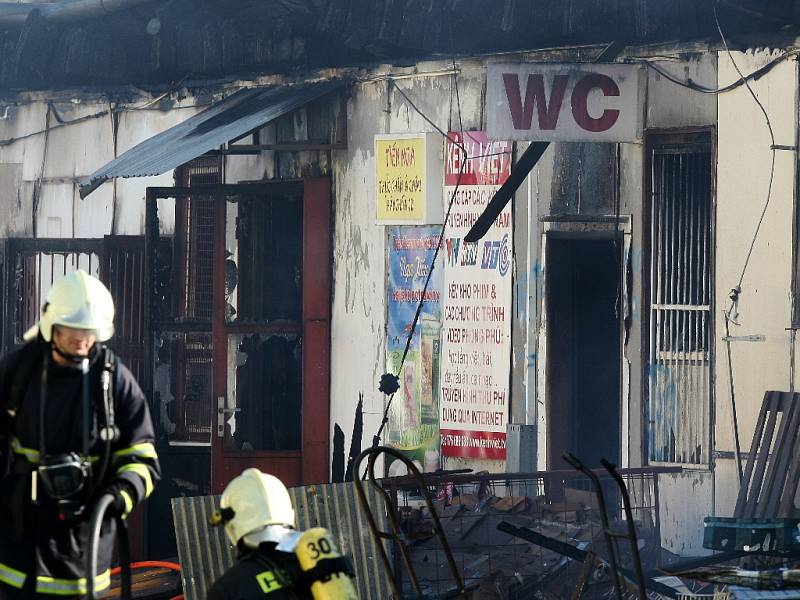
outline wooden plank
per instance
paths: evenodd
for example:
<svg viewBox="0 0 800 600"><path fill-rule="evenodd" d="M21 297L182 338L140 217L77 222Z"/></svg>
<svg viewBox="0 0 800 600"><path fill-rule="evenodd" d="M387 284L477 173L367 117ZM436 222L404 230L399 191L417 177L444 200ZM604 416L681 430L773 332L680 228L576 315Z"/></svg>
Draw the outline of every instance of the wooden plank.
<svg viewBox="0 0 800 600"><path fill-rule="evenodd" d="M755 461L755 469L751 486L748 494L743 517L752 519L755 515L755 510L761 491L766 467L769 455L769 451L773 437L777 418L777 409L780 397L777 392L769 392L768 414L764 434L760 446L754 455L751 447L751 459Z"/></svg>
<svg viewBox="0 0 800 600"><path fill-rule="evenodd" d="M737 499L734 511L734 517L741 518L744 512L749 492L750 484L756 457L762 440L768 404L770 397L770 392L766 392L762 404L749 453L750 454Z"/></svg>
<svg viewBox="0 0 800 600"><path fill-rule="evenodd" d="M797 458L800 454L800 424L798 424L792 431L794 436L792 446L787 451L787 455L791 460L785 480L783 494L780 500L778 511L778 516L784 518L793 518L795 515L794 501L800 480L800 459ZM795 394L794 402L795 406L794 409L798 416L797 422L800 423L800 399L800 394Z"/></svg>
<svg viewBox="0 0 800 600"><path fill-rule="evenodd" d="M786 488L789 483L787 476L792 459L796 456L798 431L800 427L800 404L797 394L787 392L782 394L783 414L781 428L781 435L778 440L778 444L772 457L770 468L772 472L768 478L766 486L767 494L761 503L756 515L763 518L773 518L777 516L781 500L786 493Z"/></svg>
<svg viewBox="0 0 800 600"><path fill-rule="evenodd" d="M778 464L783 453L783 449L786 443L790 418L791 400L791 393L777 392L779 399L776 415L780 414L781 418L777 433L774 437L774 443L771 449L766 447L768 467L755 508L756 510L755 516L761 518L770 516L767 510L771 498L777 496L779 497L783 487L783 481L776 481L779 476Z"/></svg>

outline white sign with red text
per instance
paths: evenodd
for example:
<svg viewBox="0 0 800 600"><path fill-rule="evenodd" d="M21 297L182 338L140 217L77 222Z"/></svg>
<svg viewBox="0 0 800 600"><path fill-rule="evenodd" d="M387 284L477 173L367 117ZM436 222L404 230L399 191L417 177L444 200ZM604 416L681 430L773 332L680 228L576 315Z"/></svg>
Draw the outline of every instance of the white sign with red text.
<svg viewBox="0 0 800 600"><path fill-rule="evenodd" d="M440 396L439 416L442 456L495 459L506 459L506 425L508 412L511 336L511 314L512 210L509 203L482 240L467 245L463 239L496 191L510 175L511 143L507 141L490 141L484 132L454 132L449 136L462 144L471 158L464 163L461 149L451 141L446 142L444 199L446 206L455 192L452 209L446 221L442 251L444 255L444 279L442 305Z"/></svg>
<svg viewBox="0 0 800 600"><path fill-rule="evenodd" d="M635 65L586 64L498 63L489 65L487 72L487 135L494 139L504 139L538 141L590 141L627 142L640 140L642 136L643 107L642 98L642 67Z"/></svg>

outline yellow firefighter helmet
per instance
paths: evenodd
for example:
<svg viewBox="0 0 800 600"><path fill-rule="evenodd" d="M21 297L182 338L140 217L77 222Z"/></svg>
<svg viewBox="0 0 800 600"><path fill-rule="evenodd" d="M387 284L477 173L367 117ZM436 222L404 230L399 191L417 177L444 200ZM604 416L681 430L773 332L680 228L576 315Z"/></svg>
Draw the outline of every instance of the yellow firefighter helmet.
<svg viewBox="0 0 800 600"><path fill-rule="evenodd" d="M295 514L288 491L281 481L276 477L262 472L255 468L248 468L230 482L223 492L220 502L220 510L227 537L233 545L237 545L244 536L257 532L271 525L279 525L295 528Z"/></svg>
<svg viewBox="0 0 800 600"><path fill-rule="evenodd" d="M114 304L110 293L103 283L82 270L77 270L65 276L54 283L47 295L38 324L26 332L24 336L26 340L34 340L39 333L43 339L48 342L52 340L53 325L59 325L79 329L94 330L98 342L105 342L114 335Z"/></svg>

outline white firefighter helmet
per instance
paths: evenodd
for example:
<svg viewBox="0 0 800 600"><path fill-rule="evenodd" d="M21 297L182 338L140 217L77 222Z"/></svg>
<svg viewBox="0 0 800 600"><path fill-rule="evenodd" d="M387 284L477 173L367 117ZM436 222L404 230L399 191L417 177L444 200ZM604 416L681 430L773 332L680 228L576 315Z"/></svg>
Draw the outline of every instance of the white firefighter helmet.
<svg viewBox="0 0 800 600"><path fill-rule="evenodd" d="M54 283L47 295L38 324L26 332L24 336L26 340L34 340L39 333L45 341L51 341L53 326L58 325L79 329L94 330L99 342L105 342L114 335L114 304L111 294L102 282L80 269L65 276Z"/></svg>
<svg viewBox="0 0 800 600"><path fill-rule="evenodd" d="M263 473L255 468L248 468L230 482L223 492L220 502L220 512L224 515L225 531L230 542L235 546L246 536L268 529L272 526L278 526L295 528L295 512L287 489L277 477ZM278 541L265 539L262 541Z"/></svg>

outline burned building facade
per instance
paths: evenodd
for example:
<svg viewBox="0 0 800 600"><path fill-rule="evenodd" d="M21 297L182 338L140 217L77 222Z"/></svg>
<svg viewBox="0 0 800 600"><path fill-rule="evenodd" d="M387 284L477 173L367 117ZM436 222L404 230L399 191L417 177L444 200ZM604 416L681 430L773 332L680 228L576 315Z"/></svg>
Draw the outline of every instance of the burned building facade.
<svg viewBox="0 0 800 600"><path fill-rule="evenodd" d="M588 3L580 10L542 1L526 12L516 2L498 2L487 15L454 2L415 8L408 3L327 3L274 1L268 9L248 2L223 15L214 3L143 3L110 15L63 18L39 11L5 19L0 126L0 201L3 211L3 345L11 349L33 321L53 276L80 266L108 281L118 305L116 349L147 389L158 426L165 479L146 516L155 528L169 519L169 497L217 492L242 468L257 465L295 486L343 477L346 446L367 447L380 426L388 397L376 391L381 375L396 368L391 349L404 349L410 318L392 335L392 301L441 300L441 308L422 311L411 345L416 372L399 378L401 388L383 440L412 428L436 442L416 457L424 468L526 471L568 469L560 454L573 451L589 464L604 457L626 467L669 465L683 468L660 478L662 545L680 555L701 553L702 517L731 512L738 491L733 405L741 448L746 455L764 391L795 389L798 70L790 33L772 33L797 18L790 9L725 4L720 23L740 41L729 52L721 45L711 9L659 3ZM448 302L448 285L463 300L453 247L475 221L451 222L430 279L429 267L451 199L508 181L531 141L491 137L493 68L551 65L582 67L597 60L626 68L635 79L634 139L553 140L529 170L496 224L508 235L476 258L506 278L488 281L482 302ZM419 179L430 214L392 221L379 215L379 142L411 136L439 163ZM541 97L523 83L518 90L520 116L543 125L559 93L549 86ZM472 403L487 408L467 426L456 427L463 376L486 372L495 379L472 382ZM395 262L401 274L412 249L420 251L413 276L432 287L388 294ZM589 122L620 106L593 88L583 98ZM507 161L490 177L465 183L478 167L458 160L496 155ZM463 157L451 134L467 132L482 145L504 144ZM452 334L453 321L492 322L472 339ZM463 441L461 450L442 451L442 431ZM145 543L155 555L170 551L153 533ZM554 110L576 115L574 91ZM464 449L476 439L486 440L482 453ZM487 42L486 28L505 34L497 43ZM445 398L446 355L452 368ZM597 21L609 23L609 32L599 36ZM749 41L762 33L770 43Z"/></svg>

